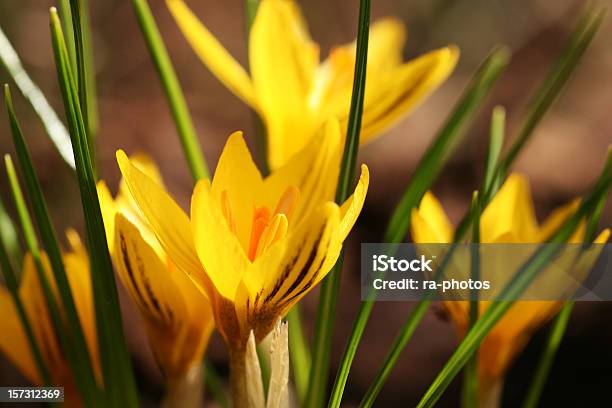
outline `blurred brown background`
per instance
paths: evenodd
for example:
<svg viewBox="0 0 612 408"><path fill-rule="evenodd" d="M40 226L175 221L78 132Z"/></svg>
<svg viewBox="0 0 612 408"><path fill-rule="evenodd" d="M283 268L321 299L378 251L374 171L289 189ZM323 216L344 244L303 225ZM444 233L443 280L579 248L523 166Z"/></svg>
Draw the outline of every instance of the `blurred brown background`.
<svg viewBox="0 0 612 408"><path fill-rule="evenodd" d="M365 209L349 245L350 261L346 264L334 343L334 365L339 358L359 304L358 261L359 242L379 241L389 216L424 149L441 126L472 72L496 43L507 44L513 51L513 60L466 139L433 187L455 222L466 211L471 191L479 186L486 149L490 110L497 103L508 109L508 133L511 137L520 124L532 90L541 80L568 36L583 2L568 0L374 0L372 18L395 14L406 22L410 33L404 54L408 58L448 43L458 44L463 55L452 78L411 116L378 140L361 150L361 160L369 164L373 179ZM113 153L118 148L149 153L158 161L170 190L186 207L192 184L163 94L128 0L90 0L99 96L101 127L98 142L101 175L114 187L119 177ZM569 87L538 129L515 167L530 176L538 214L542 219L552 208L584 192L599 172L612 137L612 18L607 19ZM601 406L611 381L612 345L611 304L578 304L544 395L543 406ZM248 135L253 133L251 112L205 69L182 37L161 0L150 0L185 92L208 162L213 167L227 135L241 128ZM452 326L432 310L416 333L380 397L377 406L414 406L457 343ZM12 41L33 79L39 84L55 108L62 113L52 56L48 26L48 9L56 3L49 0L1 0L0 25ZM47 139L38 121L20 95L14 90L18 114L22 120L58 231L83 224L76 182ZM349 380L345 406L356 406L411 307L410 303L384 303L376 307ZM332 45L353 40L356 28L358 1L301 1L313 38L320 42L324 56ZM198 0L189 3L235 57L245 64L244 13L241 0ZM160 396L159 378L128 299L124 299L130 344L133 349L142 391L151 403ZM543 330L536 336L509 374L503 401L513 407L521 402L547 331ZM0 153L13 152L4 109L0 115ZM212 343L211 358L223 373L224 350L218 338ZM304 300L305 321L313 323L317 296L315 292ZM0 384L9 384L17 375L4 359L0 362ZM439 406L458 406L458 382L448 391ZM0 194L8 202L6 177L1 170ZM612 225L612 207L608 204L601 225ZM12 83L4 70L0 68L0 81Z"/></svg>

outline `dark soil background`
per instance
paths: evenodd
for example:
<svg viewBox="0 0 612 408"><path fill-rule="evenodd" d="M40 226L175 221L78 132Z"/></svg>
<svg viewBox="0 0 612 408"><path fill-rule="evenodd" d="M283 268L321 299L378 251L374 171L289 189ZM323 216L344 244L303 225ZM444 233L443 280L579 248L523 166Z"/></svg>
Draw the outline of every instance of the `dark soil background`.
<svg viewBox="0 0 612 408"><path fill-rule="evenodd" d="M413 114L384 136L361 150L360 159L370 166L372 181L365 209L350 240L339 305L333 356L335 370L358 307L359 297L358 243L377 241L420 156L449 113L473 71L496 43L507 44L513 51L513 60L467 137L433 187L455 222L466 211L472 191L480 184L491 109L497 103L508 108L508 137L515 135L535 86L540 82L571 31L583 2L567 0L378 0L373 2L373 18L394 14L405 21L410 32L404 55L409 58L451 42L459 46L463 55L450 80ZM101 125L98 141L98 157L103 178L113 187L119 178L114 153L117 148L150 153L158 162L170 190L186 207L192 184L169 112L129 0L91 0ZM612 139L612 18L608 18L569 86L537 131L514 168L530 176L538 216L542 218L553 208L584 192L599 172ZM578 303L543 397L543 406L608 406L612 358L612 305L601 303ZM227 135L240 128L251 136L253 127L251 112L210 74L187 45L161 0L150 0L185 92L209 165L214 166ZM451 325L433 308L420 326L380 396L377 407L413 407L458 343ZM0 25L12 41L33 79L40 85L58 112L62 112L52 55L48 25L48 8L56 4L48 0L1 0ZM83 227L77 183L44 134L41 125L16 90L16 108L22 120L58 232L69 226ZM345 407L356 406L412 305L408 303L381 303L376 307L348 382ZM356 32L358 1L311 0L301 2L313 36L321 45L325 56L332 45L352 40ZM202 0L189 3L236 58L245 63L244 11L240 0ZM153 404L161 394L160 377L149 352L139 321L128 298L123 294L126 326L145 405ZM538 333L507 376L503 406L514 407L521 403L547 333L545 328ZM14 369L3 358L0 362L0 385L24 383ZM0 117L0 153L14 153L3 108ZM220 339L214 338L209 355L221 372L226 372L225 353ZM315 315L317 292L310 294L302 304L309 331ZM460 385L458 381L448 391L438 406L458 407ZM607 205L601 226L612 225L612 206ZM3 199L8 202L6 178L2 170L0 189ZM0 82L11 82L5 71L0 68Z"/></svg>

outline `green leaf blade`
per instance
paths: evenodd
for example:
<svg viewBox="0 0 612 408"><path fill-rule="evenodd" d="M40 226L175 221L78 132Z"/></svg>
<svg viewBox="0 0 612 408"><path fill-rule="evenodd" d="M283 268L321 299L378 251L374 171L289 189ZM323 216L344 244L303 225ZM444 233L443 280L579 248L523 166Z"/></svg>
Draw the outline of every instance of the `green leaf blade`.
<svg viewBox="0 0 612 408"><path fill-rule="evenodd" d="M95 182L95 177L88 147L86 125L80 106L77 85L70 67L70 61L59 19L55 9L51 9L50 17L52 37L59 83L61 89L73 147L84 215L86 223L87 241L89 249L99 349L105 387L109 405L116 407L138 407L138 401L134 376L123 330L117 290L106 238Z"/></svg>
<svg viewBox="0 0 612 408"><path fill-rule="evenodd" d="M336 203L342 204L349 195L354 178L359 144L365 92L370 16L370 0L361 0L360 3L355 65L352 93L347 132L336 192ZM322 406L324 402L329 372L331 348L336 307L340 284L340 278L344 254L343 249L336 264L321 284L321 291L315 326L315 335L313 345L312 368L310 372L309 385L305 406L311 408L317 408Z"/></svg>
<svg viewBox="0 0 612 408"><path fill-rule="evenodd" d="M194 179L210 178L208 167L204 158L190 114L179 82L169 56L147 0L132 0L132 4L147 45L159 76L178 132L182 147L188 162L191 173Z"/></svg>

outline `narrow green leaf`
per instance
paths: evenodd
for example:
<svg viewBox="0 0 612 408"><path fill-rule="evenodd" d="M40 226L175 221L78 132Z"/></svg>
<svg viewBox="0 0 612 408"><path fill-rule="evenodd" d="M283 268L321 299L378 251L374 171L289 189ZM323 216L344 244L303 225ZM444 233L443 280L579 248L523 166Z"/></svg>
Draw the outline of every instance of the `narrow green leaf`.
<svg viewBox="0 0 612 408"><path fill-rule="evenodd" d="M563 225L551 238L551 243L542 245L518 271L499 295L499 299L516 299L531 283L542 269L547 266L550 259L558 254L563 246L576 230L583 219L600 205L606 198L607 192L612 182L612 168L608 165L592 190L582 202L576 213L569 217ZM487 334L515 302L503 300L491 303L491 304L461 342L454 353L440 372L419 403L417 408L433 407L457 374L471 357Z"/></svg>
<svg viewBox="0 0 612 408"><path fill-rule="evenodd" d="M596 13L587 7L563 51L538 89L533 98L532 107L528 112L516 138L506 153L496 166L494 174L489 183L483 182L480 207L484 208L494 195L498 186L506 177L509 170L519 154L533 135L535 129L567 83L600 26L605 14L605 10L600 10ZM466 234L471 222L471 213L462 219L455 232L456 240Z"/></svg>
<svg viewBox="0 0 612 408"><path fill-rule="evenodd" d="M192 176L197 180L210 177L207 165L204 158L186 102L162 38L156 24L147 0L132 0L132 4L146 42L164 89L179 135L183 149L187 159Z"/></svg>
<svg viewBox="0 0 612 408"><path fill-rule="evenodd" d="M10 261L11 266L15 269L19 270L21 266L22 249L19 243L18 236L15 226L11 218L8 214L2 200L0 200L0 241L4 242L4 247L7 253L7 256Z"/></svg>
<svg viewBox="0 0 612 408"><path fill-rule="evenodd" d="M72 20L72 15L71 11L70 0L58 0L58 11L60 18L63 30L67 33L72 33L74 32ZM66 43L68 52L70 57L71 65L73 72L77 71L77 66L75 44L73 35L68 35L66 38Z"/></svg>
<svg viewBox="0 0 612 408"><path fill-rule="evenodd" d="M522 408L534 408L538 407L541 394L544 386L549 374L557 352L569 321L573 308L574 302L566 302L555 319L548 338L546 342L545 348L537 367L531 384Z"/></svg>
<svg viewBox="0 0 612 408"><path fill-rule="evenodd" d="M489 147L487 157L485 168L484 186L492 185L495 172L499 159L505 136L505 119L506 115L504 107L496 106L493 110L491 123ZM499 184L499 180L496 180L496 184ZM498 186L494 188L495 192L499 186Z"/></svg>
<svg viewBox="0 0 612 408"><path fill-rule="evenodd" d="M390 220L384 240L390 243L400 243L408 232L412 208L416 207L425 193L430 187L439 172L464 134L468 125L508 63L509 55L505 48L495 48L474 75L463 95L416 168L412 179ZM339 407L352 363L374 305L374 298L362 302L338 370L330 401L330 407ZM429 306L430 301L422 301L413 310L385 361L362 401L362 406L371 406L391 371L395 362Z"/></svg>
<svg viewBox="0 0 612 408"><path fill-rule="evenodd" d="M303 325L300 310L297 304L287 315L288 326L289 330L289 348L291 364L297 396L302 405L305 400L306 395L308 388L308 378L311 368L311 355L303 329Z"/></svg>
<svg viewBox="0 0 612 408"><path fill-rule="evenodd" d="M410 216L412 208L416 207L425 193L430 187L457 144L465 134L469 125L472 121L495 83L509 62L510 55L508 50L504 47L497 47L489 55L474 76L459 102L455 107L450 116L419 163L411 180L392 216L385 234L384 242L401 242L407 233L410 223Z"/></svg>
<svg viewBox="0 0 612 408"><path fill-rule="evenodd" d="M75 376L75 379L84 399L95 407L97 403L97 386L92 364L83 332L65 270L58 241L38 179L32 163L31 157L13 108L12 99L8 85L4 86L5 101L13 137L14 146L18 156L20 167L25 179L25 183L42 240L47 253L64 312L60 315L42 267L34 230L22 198L15 196L17 206L26 240L36 263L40 281L46 296L48 309L54 321L57 333L60 338ZM67 328L63 327L62 318L65 314ZM18 186L15 180L13 187ZM7 168L10 176L10 167Z"/></svg>
<svg viewBox="0 0 612 408"><path fill-rule="evenodd" d="M347 134L336 192L336 203L342 203L349 196L354 177L359 143L365 93L367 57L370 17L370 0L360 0L360 5L354 77L348 123ZM309 386L305 406L312 408L321 407L324 403L329 371L331 347L333 335L333 328L340 283L340 277L343 261L344 251L342 251L336 264L329 274L322 283L315 327L312 367L309 379Z"/></svg>
<svg viewBox="0 0 612 408"><path fill-rule="evenodd" d="M89 250L99 349L105 387L109 405L117 407L138 407L138 402L133 372L123 330L116 284L108 248L95 182L92 160L89 154L86 125L79 103L79 96L74 75L71 71L69 57L57 11L52 7L50 14L51 32L59 83L69 127L75 158L76 168L86 225L87 241Z"/></svg>
<svg viewBox="0 0 612 408"><path fill-rule="evenodd" d="M479 386L478 367L478 354L474 353L472 357L468 362L465 368L463 390L463 408L478 408L478 390ZM480 213L478 193L475 192L472 199L471 210L475 215L473 218L472 227L471 271L471 279L475 281L480 280L480 254L478 245L480 242ZM471 298L469 306L469 313L468 332L475 325L479 317L479 313L478 290L473 290L471 294Z"/></svg>
<svg viewBox="0 0 612 408"><path fill-rule="evenodd" d="M511 164L531 137L533 132L553 103L557 98L577 67L581 59L601 25L606 13L602 8L596 12L587 7L561 55L534 96L531 107L520 129L516 139L500 164L499 172L503 174L507 172Z"/></svg>
<svg viewBox="0 0 612 408"><path fill-rule="evenodd" d="M5 166L11 190L19 218L21 222L22 232L28 248L31 252L39 252L38 241L34 227L30 217L24 197L18 180L16 171L10 155L6 154L4 157Z"/></svg>
<svg viewBox="0 0 612 408"><path fill-rule="evenodd" d="M43 359L35 337L34 332L19 294L17 278L15 274L2 239L0 239L0 267L2 270L6 285L12 298L21 323L25 332L34 361L44 384L50 386L51 384L51 378Z"/></svg>
<svg viewBox="0 0 612 408"><path fill-rule="evenodd" d="M484 208L491 198L496 190L496 186L505 178L508 170L531 136L533 131L560 91L569 78L572 71L577 65L584 51L590 42L598 26L597 20L587 36L582 34L586 26L583 22L579 24L566 49L559 59L555 66L560 68L553 68L535 95L544 95L535 97L532 110L527 116L519 136L506 155L497 166L493 176L488 180L483 180L483 192L480 196L480 208ZM382 387L388 375L411 336L416 319L418 323L424 314L420 311L429 305L430 301L426 299L421 301L415 309L409 316L398 337L394 343L383 365L364 400L371 405ZM372 307L366 303L362 305L355 327L360 328L361 333L353 331L347 350L355 350L356 346L351 345L354 341L358 342ZM458 242L465 236L471 224L473 215L471 210L461 221L455 232L454 242ZM404 224L403 233L395 235L402 237L408 229L409 221ZM349 358L351 362L354 355ZM576 43L581 44L577 48ZM389 229L393 230L391 224ZM569 52L573 50L578 52Z"/></svg>
<svg viewBox="0 0 612 408"><path fill-rule="evenodd" d="M88 0L70 0L70 14L72 21L72 31L67 31L68 39L72 37L74 49L74 54L71 53L69 40L66 47L70 62L75 62L71 57L74 55L76 62L76 67L78 91L80 108L86 123L87 144L93 167L94 175L96 175L95 156L95 136L97 132L98 122L95 77L95 71L92 46L89 13ZM71 64L71 71L74 72L74 64Z"/></svg>
<svg viewBox="0 0 612 408"><path fill-rule="evenodd" d="M75 169L74 158L70 141L70 137L66 128L43 94L40 89L31 79L25 70L17 54L4 32L0 28L0 60L21 92L32 107L41 121L47 134L62 158L72 169Z"/></svg>
<svg viewBox="0 0 612 408"><path fill-rule="evenodd" d="M256 349L261 371L262 383L264 390L264 395L267 395L270 380L270 376L269 357L266 355L268 354L259 344Z"/></svg>
<svg viewBox="0 0 612 408"><path fill-rule="evenodd" d="M550 372L573 310L574 302L570 301L565 303L561 310L555 318L542 354L537 366L534 376L523 405L523 408L536 408L539 404L540 398ZM589 218L583 242L586 244L592 243L596 238L598 224L606 202L602 199ZM612 150L608 151L608 162L603 168L607 168L611 167L610 161L612 160Z"/></svg>

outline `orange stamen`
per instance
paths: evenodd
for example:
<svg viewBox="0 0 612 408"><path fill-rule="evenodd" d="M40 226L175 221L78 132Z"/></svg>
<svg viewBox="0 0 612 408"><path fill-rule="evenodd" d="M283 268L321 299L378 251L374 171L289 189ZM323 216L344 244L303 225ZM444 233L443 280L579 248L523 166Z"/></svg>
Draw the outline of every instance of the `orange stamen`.
<svg viewBox="0 0 612 408"><path fill-rule="evenodd" d="M289 186L285 191L279 200L275 210L273 214L285 214L289 221L297 206L299 199L300 193L299 189L293 186Z"/></svg>
<svg viewBox="0 0 612 408"><path fill-rule="evenodd" d="M286 216L283 214L276 214L269 223L263 232L257 248L255 259L260 256L273 244L281 239L286 235L288 228L288 222Z"/></svg>
<svg viewBox="0 0 612 408"><path fill-rule="evenodd" d="M253 261L260 256L273 244L287 235L289 219L294 212L298 202L299 196L299 190L292 186L287 188L279 200L274 212L271 214L270 210L266 207L255 208L252 223L248 254L248 258Z"/></svg>
<svg viewBox="0 0 612 408"><path fill-rule="evenodd" d="M249 258L252 262L256 257L257 253L257 249L262 236L267 226L270 219L270 210L266 207L255 208L253 218L248 255Z"/></svg>

